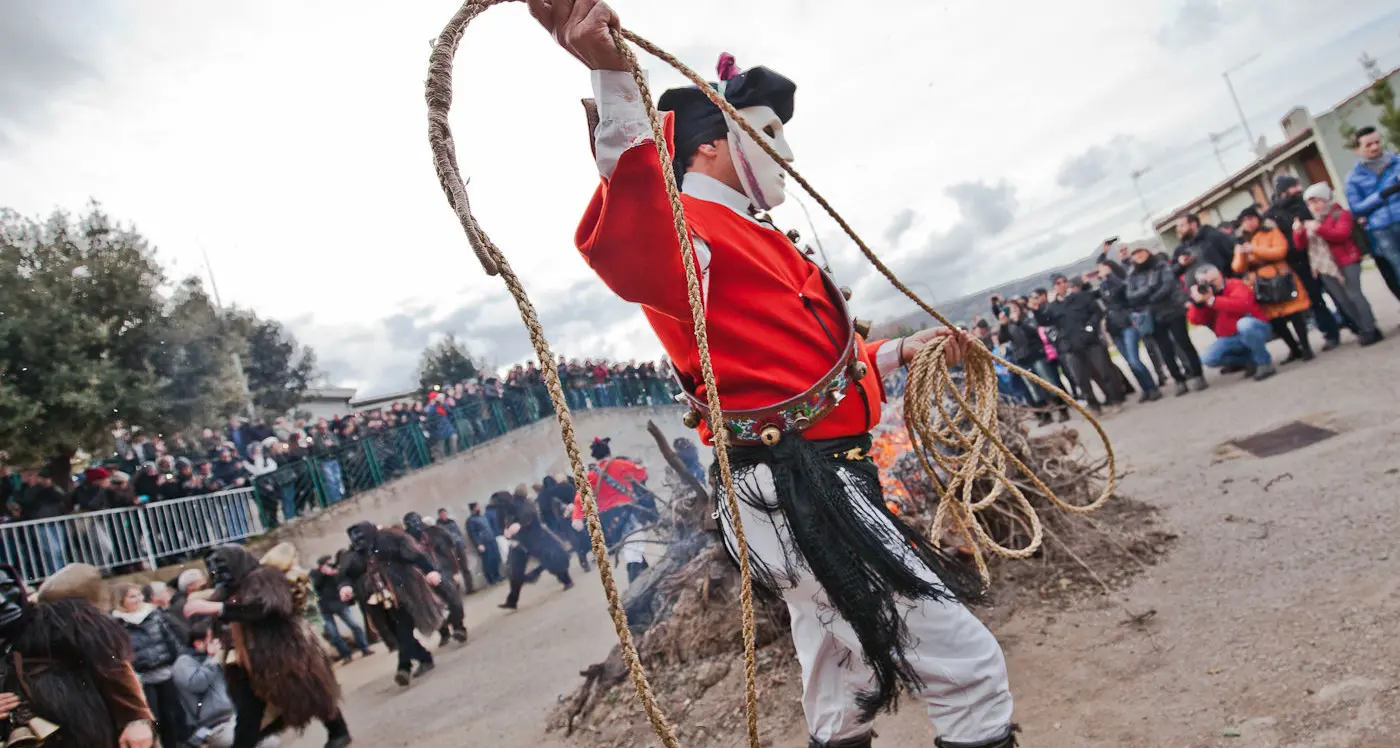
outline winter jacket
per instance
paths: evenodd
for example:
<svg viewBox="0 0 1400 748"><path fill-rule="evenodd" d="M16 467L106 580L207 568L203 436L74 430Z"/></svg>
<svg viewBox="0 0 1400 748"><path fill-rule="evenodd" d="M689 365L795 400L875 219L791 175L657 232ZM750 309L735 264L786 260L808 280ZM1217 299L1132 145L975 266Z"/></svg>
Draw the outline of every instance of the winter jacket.
<svg viewBox="0 0 1400 748"><path fill-rule="evenodd" d="M1354 220L1351 213L1334 202L1328 215L1320 219L1316 233L1327 241L1333 257L1339 267L1355 264L1361 262L1361 254L1353 239ZM1293 235L1294 246L1306 250L1309 241L1308 232L1305 227L1300 227Z"/></svg>
<svg viewBox="0 0 1400 748"><path fill-rule="evenodd" d="M463 549L466 545L466 539L463 533L461 526L454 520L450 518L436 520L436 526L441 528L446 531L453 540L455 546Z"/></svg>
<svg viewBox="0 0 1400 748"><path fill-rule="evenodd" d="M327 575L318 568L310 570L309 574L317 599L318 609L323 616L330 616L343 610L348 606L340 600L339 593L341 582L339 576L335 574Z"/></svg>
<svg viewBox="0 0 1400 748"><path fill-rule="evenodd" d="M1270 221L1265 221L1257 231L1248 238L1253 250L1252 254L1246 255L1242 247L1238 247L1233 262L1234 269L1252 289L1256 276L1265 278L1286 272L1293 272L1297 293L1293 299L1281 303L1261 306L1267 320L1282 318L1309 309L1311 302L1300 278L1287 261L1289 246L1282 232Z"/></svg>
<svg viewBox="0 0 1400 748"><path fill-rule="evenodd" d="M1365 217L1368 228L1377 229L1400 224L1400 191L1383 198L1381 192L1386 189L1400 185L1400 156L1390 152L1390 162L1387 168L1379 175L1360 162L1356 163L1346 180L1346 195L1350 209L1355 216Z"/></svg>
<svg viewBox="0 0 1400 748"><path fill-rule="evenodd" d="M1101 299L1105 307L1105 324L1110 335L1116 339L1121 332L1133 324L1127 297L1127 280L1114 275L1110 275L1101 281L1099 290Z"/></svg>
<svg viewBox="0 0 1400 748"><path fill-rule="evenodd" d="M483 515L473 515L466 520L466 528L472 544L479 547L491 547L495 542L495 533L488 518Z"/></svg>
<svg viewBox="0 0 1400 748"><path fill-rule="evenodd" d="M1132 265L1126 279L1125 299L1129 308L1136 312L1151 312L1154 321L1166 323L1181 319L1185 314L1186 295L1180 281L1164 261L1154 255L1145 263Z"/></svg>
<svg viewBox="0 0 1400 748"><path fill-rule="evenodd" d="M1177 247L1172 256L1174 271L1178 276L1183 276L1205 262L1217 267L1226 277L1233 277L1233 272L1230 266L1233 257L1235 243L1231 238L1213 226L1201 225L1197 234ZM1188 266L1181 265L1178 258L1186 253L1194 257L1194 262Z"/></svg>
<svg viewBox="0 0 1400 748"><path fill-rule="evenodd" d="M1224 288L1215 295L1213 303L1208 307L1193 303L1187 314L1188 321L1192 324L1200 326L1209 326L1217 336L1223 338L1236 336L1238 321L1246 316L1261 320L1265 319L1263 311L1256 302L1251 287L1243 281L1236 279L1225 279Z"/></svg>
<svg viewBox="0 0 1400 748"><path fill-rule="evenodd" d="M43 487L36 484L27 488L17 501L22 510L22 520L50 519L64 516L72 512L73 506L72 499L60 489L54 486Z"/></svg>
<svg viewBox="0 0 1400 748"><path fill-rule="evenodd" d="M187 648L176 660L172 669L173 682L178 690L181 703L196 727L212 728L234 717L235 708L229 696L222 669L218 662L201 652Z"/></svg>
<svg viewBox="0 0 1400 748"><path fill-rule="evenodd" d="M132 665L144 683L161 683L169 680L171 667L183 648L165 612L147 603L135 613L117 610L112 614L128 633L135 655Z"/></svg>
<svg viewBox="0 0 1400 748"><path fill-rule="evenodd" d="M1087 349L1100 342L1100 326L1103 316L1103 310L1092 294L1077 290L1061 300L1053 302L1043 308L1039 314L1041 319L1050 322L1057 332L1055 343L1061 353L1071 353Z"/></svg>
<svg viewBox="0 0 1400 748"><path fill-rule="evenodd" d="M1039 334L1038 328L1033 319L1025 316L1018 320L1009 320L1000 327L998 334L998 342L1010 345L1010 357L1012 362L1023 367L1045 358L1044 344Z"/></svg>

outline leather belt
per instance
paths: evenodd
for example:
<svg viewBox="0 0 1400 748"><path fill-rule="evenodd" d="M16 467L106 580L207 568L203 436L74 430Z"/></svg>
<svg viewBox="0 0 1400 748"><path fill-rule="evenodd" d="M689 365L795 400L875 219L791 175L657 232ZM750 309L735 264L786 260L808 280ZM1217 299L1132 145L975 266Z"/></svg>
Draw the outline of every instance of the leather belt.
<svg viewBox="0 0 1400 748"><path fill-rule="evenodd" d="M844 290L837 288L829 275L819 269L829 293L842 317L841 322L846 338L842 354L828 372L804 392L781 402L761 408L744 410L724 410L725 426L732 444L745 446L778 444L784 434L798 434L810 428L835 409L845 397L851 384L864 378L868 366L858 358L856 322L849 313ZM688 428L696 428L701 421L711 424L707 399L696 396L693 381L677 372L676 378L683 392L677 399L688 403L691 409L683 421Z"/></svg>

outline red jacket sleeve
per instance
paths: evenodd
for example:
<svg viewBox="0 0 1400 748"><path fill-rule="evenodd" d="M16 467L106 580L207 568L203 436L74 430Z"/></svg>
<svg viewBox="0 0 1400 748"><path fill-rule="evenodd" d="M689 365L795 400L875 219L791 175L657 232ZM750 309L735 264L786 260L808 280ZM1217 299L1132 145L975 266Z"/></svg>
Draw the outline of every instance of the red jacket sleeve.
<svg viewBox="0 0 1400 748"><path fill-rule="evenodd" d="M1307 250L1308 240L1308 234L1306 228L1301 227L1293 232L1293 242L1295 247L1303 250Z"/></svg>
<svg viewBox="0 0 1400 748"><path fill-rule="evenodd" d="M1214 309L1234 315L1243 316L1253 312L1255 305L1252 292L1242 283L1229 283L1223 291L1215 296Z"/></svg>
<svg viewBox="0 0 1400 748"><path fill-rule="evenodd" d="M649 140L625 151L610 179L602 179L576 232L575 242L583 257L609 288L624 300L641 304L668 316L687 322L691 317L684 270L675 227L672 207L665 188L664 174L653 144ZM672 115L666 114L665 124L668 147L673 143Z"/></svg>
<svg viewBox="0 0 1400 748"><path fill-rule="evenodd" d="M572 520L581 520L585 518L581 501L582 492L576 490L573 505ZM588 475L588 482L596 498L597 495L598 477L595 472L590 471Z"/></svg>
<svg viewBox="0 0 1400 748"><path fill-rule="evenodd" d="M1334 244L1350 241L1352 236L1353 222L1352 214L1345 210L1338 210L1320 221L1317 230L1318 235Z"/></svg>
<svg viewBox="0 0 1400 748"><path fill-rule="evenodd" d="M1190 323L1198 326L1213 327L1215 312L1211 309L1193 304L1187 311L1187 318Z"/></svg>

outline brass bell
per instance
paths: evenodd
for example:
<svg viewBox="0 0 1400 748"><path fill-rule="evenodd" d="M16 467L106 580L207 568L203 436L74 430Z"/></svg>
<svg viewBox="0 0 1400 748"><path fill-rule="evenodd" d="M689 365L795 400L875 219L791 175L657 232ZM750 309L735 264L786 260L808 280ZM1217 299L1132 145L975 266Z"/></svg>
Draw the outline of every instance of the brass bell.
<svg viewBox="0 0 1400 748"><path fill-rule="evenodd" d="M786 232L786 237L796 246L800 240L800 235L798 231L794 229Z"/></svg>
<svg viewBox="0 0 1400 748"><path fill-rule="evenodd" d="M872 328L872 322L869 320L855 319L853 323L853 328L856 333L863 338L868 338L870 332Z"/></svg>
<svg viewBox="0 0 1400 748"><path fill-rule="evenodd" d="M697 411L693 409L686 412L682 418L683 424L686 428L693 429L698 428L702 419L701 414Z"/></svg>
<svg viewBox="0 0 1400 748"><path fill-rule="evenodd" d="M801 431L806 430L811 424L810 418L806 416L797 416L794 420L793 425L796 430Z"/></svg>
<svg viewBox="0 0 1400 748"><path fill-rule="evenodd" d="M770 425L762 429L760 433L760 441L765 445L771 447L776 445L781 441L782 433L778 427Z"/></svg>
<svg viewBox="0 0 1400 748"><path fill-rule="evenodd" d="M854 380L859 381L864 379L868 371L867 365L861 361L855 361L850 366L849 370L850 374Z"/></svg>
<svg viewBox="0 0 1400 748"><path fill-rule="evenodd" d="M851 287L843 286L838 289L846 301L850 301L852 297L853 293Z"/></svg>

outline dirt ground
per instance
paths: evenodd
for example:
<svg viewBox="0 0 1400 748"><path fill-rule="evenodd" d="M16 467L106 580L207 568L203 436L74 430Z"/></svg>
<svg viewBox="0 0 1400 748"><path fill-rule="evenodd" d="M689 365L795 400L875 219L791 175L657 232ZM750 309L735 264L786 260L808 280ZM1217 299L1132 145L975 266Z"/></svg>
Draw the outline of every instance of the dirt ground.
<svg viewBox="0 0 1400 748"><path fill-rule="evenodd" d="M1025 745L1040 748L1122 747L1391 748L1400 745L1400 560L1400 453L1400 308L1371 272L1366 287L1390 341L1363 351L1346 335L1343 346L1311 363L1291 365L1265 384L1212 375L1209 391L1128 409L1106 422L1126 477L1120 491L1161 509L1161 525L1180 536L1170 554L1111 599L1093 598L1068 609L1009 598L983 613L1007 651ZM585 737L569 741L544 729L551 708L579 684L578 670L605 657L615 639L595 572L568 593L548 579L528 589L518 613L497 610L504 588L468 599L471 643L441 652L437 671L405 691L390 683L394 662L384 652L342 670L347 713L358 746L541 748L591 745ZM1336 436L1301 450L1257 459L1225 443L1297 420L1334 430ZM933 735L916 703L879 720L877 745L931 746ZM778 689L761 703L770 720L782 727L772 745L806 745L798 707ZM1145 627L1124 626L1126 611L1158 611ZM294 748L319 748L325 735L313 726ZM722 684L742 710L742 689L728 689L739 667Z"/></svg>

